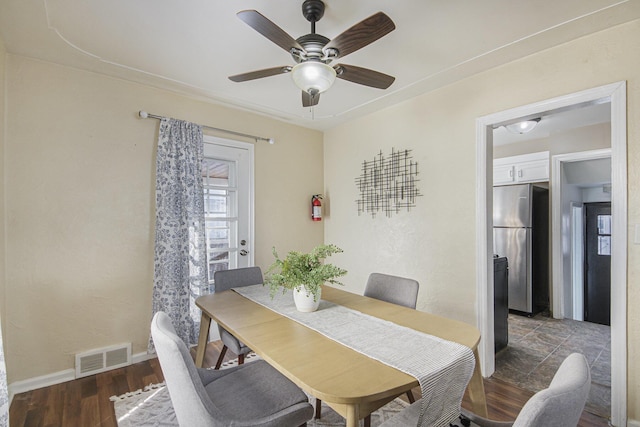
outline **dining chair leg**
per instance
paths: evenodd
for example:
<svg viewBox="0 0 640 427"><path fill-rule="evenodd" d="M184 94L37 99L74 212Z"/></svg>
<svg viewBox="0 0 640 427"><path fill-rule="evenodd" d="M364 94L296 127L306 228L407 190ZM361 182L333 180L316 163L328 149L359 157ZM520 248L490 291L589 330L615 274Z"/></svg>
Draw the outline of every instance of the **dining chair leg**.
<svg viewBox="0 0 640 427"><path fill-rule="evenodd" d="M413 395L411 390L410 390L406 392L407 397L409 401L409 403L414 403L415 401L415 399Z"/></svg>
<svg viewBox="0 0 640 427"><path fill-rule="evenodd" d="M218 359L214 368L215 370L219 369L223 361L225 354L227 350L227 346L225 345L223 345L223 347L221 351Z"/></svg>
<svg viewBox="0 0 640 427"><path fill-rule="evenodd" d="M321 399L316 398L315 411L315 419L320 419L321 417Z"/></svg>
<svg viewBox="0 0 640 427"><path fill-rule="evenodd" d="M364 419L364 427L370 427L371 425L371 415L367 415Z"/></svg>
<svg viewBox="0 0 640 427"><path fill-rule="evenodd" d="M238 354L238 365L242 365L244 362L245 356L244 354L240 354L239 356Z"/></svg>

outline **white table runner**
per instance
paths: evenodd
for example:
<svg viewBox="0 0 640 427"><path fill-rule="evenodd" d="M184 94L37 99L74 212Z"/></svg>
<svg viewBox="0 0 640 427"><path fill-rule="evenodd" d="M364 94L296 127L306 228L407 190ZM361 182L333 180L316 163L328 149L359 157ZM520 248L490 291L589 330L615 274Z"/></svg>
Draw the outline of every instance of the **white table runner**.
<svg viewBox="0 0 640 427"><path fill-rule="evenodd" d="M323 300L316 312L304 313L297 311L291 293L279 294L272 299L269 295L269 289L261 285L233 288L238 293L253 301L306 326L345 346L415 377L418 381L422 390L421 414L417 425L422 427L447 426L457 419L464 391L473 373L475 359L472 351L466 346L439 338Z"/></svg>

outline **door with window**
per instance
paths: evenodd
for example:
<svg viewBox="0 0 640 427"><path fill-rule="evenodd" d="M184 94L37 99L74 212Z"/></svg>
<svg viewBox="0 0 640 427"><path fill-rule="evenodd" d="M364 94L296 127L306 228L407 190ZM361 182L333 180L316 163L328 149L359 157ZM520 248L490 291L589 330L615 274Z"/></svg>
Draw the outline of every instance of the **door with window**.
<svg viewBox="0 0 640 427"><path fill-rule="evenodd" d="M253 145L208 136L204 136L203 178L208 277L209 283L213 283L214 271L253 266Z"/></svg>
<svg viewBox="0 0 640 427"><path fill-rule="evenodd" d="M611 267L611 203L585 203L585 261L584 320L605 325L610 325Z"/></svg>

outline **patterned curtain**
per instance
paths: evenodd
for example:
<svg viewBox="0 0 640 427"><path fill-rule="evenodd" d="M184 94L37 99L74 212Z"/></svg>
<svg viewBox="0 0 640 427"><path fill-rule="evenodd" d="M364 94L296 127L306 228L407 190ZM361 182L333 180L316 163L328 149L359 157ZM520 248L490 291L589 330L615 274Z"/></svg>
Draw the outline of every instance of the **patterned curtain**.
<svg viewBox="0 0 640 427"><path fill-rule="evenodd" d="M3 343L1 329L1 323L0 326L0 427L9 427L9 399L7 381L6 372L6 368L4 356Z"/></svg>
<svg viewBox="0 0 640 427"><path fill-rule="evenodd" d="M206 276L206 258L204 224L204 209L202 171L203 149L202 127L195 124L173 119L163 118L160 124L156 170L156 210L153 312L164 311L169 315L178 335L183 339L188 346L197 344L200 313L194 302L197 297L209 292ZM149 351L154 352L153 345L150 341Z"/></svg>

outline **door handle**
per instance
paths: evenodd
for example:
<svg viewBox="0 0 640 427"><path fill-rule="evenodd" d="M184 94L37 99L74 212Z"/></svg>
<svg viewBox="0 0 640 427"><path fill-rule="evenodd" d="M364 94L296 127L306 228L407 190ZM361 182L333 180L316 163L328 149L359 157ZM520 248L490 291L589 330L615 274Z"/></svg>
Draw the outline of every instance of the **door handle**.
<svg viewBox="0 0 640 427"><path fill-rule="evenodd" d="M248 253L249 252L243 249L241 250L239 251L241 252L239 252L241 256L246 256Z"/></svg>

